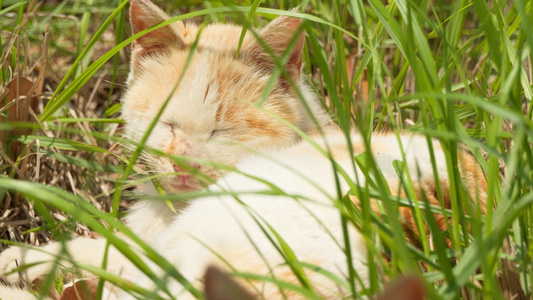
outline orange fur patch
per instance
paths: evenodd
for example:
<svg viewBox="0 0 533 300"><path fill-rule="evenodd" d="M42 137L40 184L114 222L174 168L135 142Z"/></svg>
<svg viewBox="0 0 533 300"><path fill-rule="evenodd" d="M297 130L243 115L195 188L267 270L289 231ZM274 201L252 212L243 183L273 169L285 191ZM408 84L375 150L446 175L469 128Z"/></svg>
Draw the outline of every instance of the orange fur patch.
<svg viewBox="0 0 533 300"><path fill-rule="evenodd" d="M459 169L462 181L466 186L466 190L471 203L479 206L481 212L484 213L486 205L486 181L479 165L472 156L462 151L458 152L459 162ZM452 207L449 191L449 185L448 178L442 178L439 182L443 198L441 203L438 198L437 187L434 181L428 180L421 182L414 181L413 183L416 196L419 201L423 201L423 197L426 197L430 205L441 206L447 209L451 209ZM418 237L420 233L416 225L415 219L412 209L408 207L399 207L399 212L401 216L404 229L406 236L410 242L419 247L421 247ZM450 219L441 214L432 214L440 231L446 231L451 221ZM398 190L398 183L388 184L392 195L408 198L404 190ZM370 206L377 214L381 214L377 203L373 201ZM351 199L358 206L358 199L352 196ZM429 228L424 224L424 229L429 237ZM448 246L451 246L450 240L447 240Z"/></svg>

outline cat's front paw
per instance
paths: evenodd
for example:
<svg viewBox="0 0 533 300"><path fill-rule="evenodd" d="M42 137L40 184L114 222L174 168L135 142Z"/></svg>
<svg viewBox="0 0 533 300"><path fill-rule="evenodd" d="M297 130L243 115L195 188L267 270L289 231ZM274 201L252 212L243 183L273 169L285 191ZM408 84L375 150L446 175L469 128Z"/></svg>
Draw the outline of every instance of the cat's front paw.
<svg viewBox="0 0 533 300"><path fill-rule="evenodd" d="M42 275L46 275L50 270L52 266L50 259L51 257L41 252L20 247L10 247L2 252L0 255L0 277L10 283L32 282L35 279Z"/></svg>

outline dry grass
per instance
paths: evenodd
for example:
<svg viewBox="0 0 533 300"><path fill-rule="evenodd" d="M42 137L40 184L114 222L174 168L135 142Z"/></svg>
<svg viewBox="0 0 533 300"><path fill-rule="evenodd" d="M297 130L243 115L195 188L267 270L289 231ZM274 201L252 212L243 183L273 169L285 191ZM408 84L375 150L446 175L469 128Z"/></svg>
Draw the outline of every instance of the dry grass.
<svg viewBox="0 0 533 300"><path fill-rule="evenodd" d="M112 140L91 136L90 132L97 132L112 136L120 131L120 123L93 123L88 120L113 117L117 115L105 116L106 108L118 103L127 69L127 55L121 52L119 72L111 94L113 64L109 62L73 97L71 102L60 112L63 121L57 121L50 125L47 130L17 129L4 132L0 137L0 174L23 180L53 185L82 197L104 211L110 211L110 194L117 176L112 172L103 172L81 166L76 160L94 163L104 166L117 166L121 164L122 148ZM2 65L9 65L9 59L20 61L11 68L4 68L4 77L0 84L0 94L5 101L0 112L7 112L9 122L39 123L38 117L75 59L78 37L75 30L81 20L77 15L53 14L40 9L42 4L34 1L28 6L20 26L16 26L18 14L13 12L2 16L1 25L16 29L2 32ZM90 235L89 229L59 211L50 210L53 223L44 221L32 203L17 193L8 192L0 190L0 239L37 245L48 242L53 234L75 232L80 235ZM53 147L39 147L40 139L35 139L27 146L12 140L13 136L21 134L60 138L81 142L109 150L111 154L88 151L74 151ZM111 28L96 45L91 56L95 60L115 45L114 34ZM75 26L69 35L58 31L51 33L49 28L55 24L43 28L37 24L48 17L55 23L68 22ZM96 31L101 22L91 22L89 32ZM46 3L52 5L59 3Z"/></svg>

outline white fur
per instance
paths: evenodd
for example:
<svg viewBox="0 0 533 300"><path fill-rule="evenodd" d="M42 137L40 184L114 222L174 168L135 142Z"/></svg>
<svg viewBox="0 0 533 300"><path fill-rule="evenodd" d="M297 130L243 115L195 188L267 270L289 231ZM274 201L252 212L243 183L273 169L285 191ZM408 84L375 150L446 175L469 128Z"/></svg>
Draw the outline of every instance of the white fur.
<svg viewBox="0 0 533 300"><path fill-rule="evenodd" d="M39 299L36 296L29 292L20 288L16 287L4 286L0 286L0 299L3 300L32 300ZM44 300L48 300L50 299L46 297L40 299Z"/></svg>
<svg viewBox="0 0 533 300"><path fill-rule="evenodd" d="M247 192L238 197L246 206L263 219L278 232L302 261L318 262L320 267L343 276L347 276L347 263L341 248L335 242L344 245L339 211L333 205L337 198L332 166L328 159L317 152L310 145L301 144L296 146L270 153L265 157L255 157L247 159L238 164L239 171L268 181L290 195L298 195L309 200L296 201L288 196L275 196L250 194L248 193L271 189L265 184L238 173L233 173L220 180L218 187L212 187L211 192L228 191L238 193ZM198 284L209 264L220 263L216 257L203 243L223 257L227 258L236 267L245 271L248 266L261 261L249 239L250 237L266 258L269 266L274 268L283 263L283 259L255 223L248 210L232 196L208 196L196 200L157 237L153 240L153 245L158 252L168 259L187 279ZM357 232L350 226L351 240L355 268L364 279L366 272L363 264L365 249ZM152 288L150 280L138 273L127 271L125 276L134 282L139 282L146 288ZM332 283L319 282L324 290L324 295L335 295L337 287ZM338 162L342 167L349 171L351 167L351 158ZM177 293L180 288L178 283L172 281L171 289ZM308 180L296 173L308 174ZM343 192L347 191L347 184L343 183ZM119 299L130 299L127 295Z"/></svg>
<svg viewBox="0 0 533 300"><path fill-rule="evenodd" d="M251 216L259 216L262 224L267 223L277 231L301 260L313 263L342 277L347 275L346 257L341 248L344 244L339 211L333 206L348 189L347 182L341 178L341 195L337 195L331 162L306 142L269 153L264 156L248 158L238 164L239 173L230 174L220 180L218 186L210 188L211 192L230 191L238 194L239 203L232 195L222 196L207 196L196 200L160 234L153 239L152 246L167 259L189 280L198 286L207 266L211 264L222 264L212 251L225 258L238 270L245 272L261 260L253 245L260 249L269 266L275 269L285 262ZM415 179L422 178L426 179L433 175L426 138L417 136L401 136L409 170ZM377 150L373 151L378 165L388 183L399 181L396 172L392 167L393 160L402 160L401 152L394 135L377 135L371 139ZM365 281L367 272L365 264L365 247L358 232L350 226L350 240L353 258L352 265L360 277ZM344 148L347 138L340 132L329 132L324 140L320 137L315 139L319 145ZM338 287L324 279L314 277L314 283L320 287L319 293L328 298L339 298ZM124 276L146 288L155 289L153 283L139 272L128 270ZM347 155L335 162L350 175L350 181L356 180L351 157ZM289 196L257 195L252 192L268 191L272 188L252 177L261 178L285 192ZM445 172L444 156L435 142L437 167ZM179 295L185 293L179 283L169 280L170 290ZM351 134L352 143L362 143L361 135ZM360 184L364 184L364 175L357 169ZM128 295L121 295L117 299L133 299ZM167 275L160 270L159 275L164 279ZM300 196L302 200L294 200L293 195ZM158 270L156 265L152 263L152 270Z"/></svg>

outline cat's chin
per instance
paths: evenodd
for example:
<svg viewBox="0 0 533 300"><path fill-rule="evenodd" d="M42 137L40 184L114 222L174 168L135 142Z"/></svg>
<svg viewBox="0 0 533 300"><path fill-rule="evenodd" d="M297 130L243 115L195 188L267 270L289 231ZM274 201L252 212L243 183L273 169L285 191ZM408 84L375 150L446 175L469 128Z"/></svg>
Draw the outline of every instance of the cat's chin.
<svg viewBox="0 0 533 300"><path fill-rule="evenodd" d="M185 184L171 184L164 189L167 190L167 192L175 193L186 192L197 190L199 190L202 188L199 186L197 186Z"/></svg>
<svg viewBox="0 0 533 300"><path fill-rule="evenodd" d="M173 178L165 183L164 186L166 191L172 193L188 192L190 191L199 190L204 188L204 186L200 184L195 180L187 176L175 176L177 177Z"/></svg>

